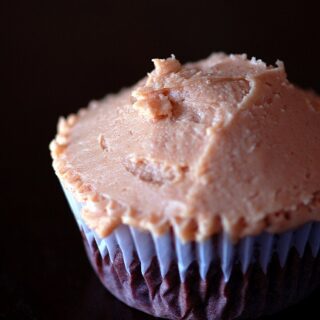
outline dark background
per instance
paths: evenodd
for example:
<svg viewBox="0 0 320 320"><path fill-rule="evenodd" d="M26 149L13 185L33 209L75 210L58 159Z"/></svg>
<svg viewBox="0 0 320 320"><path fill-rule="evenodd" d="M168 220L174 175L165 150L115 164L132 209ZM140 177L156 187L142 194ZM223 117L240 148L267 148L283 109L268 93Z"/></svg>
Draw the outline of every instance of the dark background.
<svg viewBox="0 0 320 320"><path fill-rule="evenodd" d="M66 115L86 105L89 100L101 98L106 93L119 90L123 86L132 84L152 68L150 58L165 57L173 53L183 62L206 57L213 51L225 51L229 53L247 53L272 63L278 58L284 61L291 81L320 92L320 83L318 79L320 73L319 26L318 12L315 6L305 1L281 1L273 3L269 1L148 1L40 1L0 1L1 60L0 76L4 81L0 88L1 159L0 274L0 319L148 319L145 315L127 308L108 294L100 284L87 262L76 225L51 167L48 145L55 134L58 115ZM270 319L303 318L307 310L313 314L313 318L319 318L317 302L320 295L319 290L302 303Z"/></svg>

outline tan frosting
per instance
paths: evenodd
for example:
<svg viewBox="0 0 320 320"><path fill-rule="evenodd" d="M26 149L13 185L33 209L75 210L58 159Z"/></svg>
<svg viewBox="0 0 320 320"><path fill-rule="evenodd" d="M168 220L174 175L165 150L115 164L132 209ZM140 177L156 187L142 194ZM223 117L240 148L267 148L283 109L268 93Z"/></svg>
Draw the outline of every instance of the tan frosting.
<svg viewBox="0 0 320 320"><path fill-rule="evenodd" d="M102 236L107 235L122 222L161 234L172 226L183 240L202 239L224 230L235 239L248 235L256 235L262 231L281 232L300 225L308 221L320 220L320 99L314 93L301 90L288 82L283 64L278 61L276 67L268 66L260 60L248 60L245 55L212 54L208 59L182 66L173 56L168 59L154 59L155 70L131 89L126 89L115 95L110 95L101 101L91 103L88 109L60 120L56 139L51 144L55 170L65 186L84 204L82 215L89 227L94 229Z"/></svg>

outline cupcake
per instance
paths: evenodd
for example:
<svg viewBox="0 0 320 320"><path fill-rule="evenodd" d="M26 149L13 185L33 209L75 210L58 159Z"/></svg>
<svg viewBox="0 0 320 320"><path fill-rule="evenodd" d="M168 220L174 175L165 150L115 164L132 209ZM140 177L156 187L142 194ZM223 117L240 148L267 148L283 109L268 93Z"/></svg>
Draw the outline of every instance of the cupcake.
<svg viewBox="0 0 320 320"><path fill-rule="evenodd" d="M128 305L155 316L171 319L221 319L252 318L276 312L300 300L310 293L320 282L320 98L312 92L300 89L288 82L283 63L278 61L274 67L254 58L250 60L244 55L227 55L220 53L198 62L183 65L173 56L167 59L154 59L154 70L132 87L98 101L94 101L76 114L59 120L57 136L50 146L54 167L81 231L87 253L92 265L104 286L115 296Z"/></svg>

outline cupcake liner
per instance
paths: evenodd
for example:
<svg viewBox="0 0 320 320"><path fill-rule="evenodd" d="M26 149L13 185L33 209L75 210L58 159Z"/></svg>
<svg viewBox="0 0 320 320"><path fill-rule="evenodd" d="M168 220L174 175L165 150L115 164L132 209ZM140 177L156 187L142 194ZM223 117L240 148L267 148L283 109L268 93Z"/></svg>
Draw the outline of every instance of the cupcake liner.
<svg viewBox="0 0 320 320"><path fill-rule="evenodd" d="M320 284L320 222L310 222L294 230L279 234L262 233L261 235L245 237L236 244L232 243L227 234L216 235L202 242L195 241L184 243L175 235L173 230L161 236L156 236L149 232L139 230L131 226L121 225L107 237L101 238L93 231L88 228L80 216L81 205L65 188L65 192L82 234L87 253L92 265L103 284L112 294L128 305L158 317L173 319L217 319L254 318L278 311L302 299Z"/></svg>
<svg viewBox="0 0 320 320"><path fill-rule="evenodd" d="M121 225L109 237L101 238L93 231L88 228L80 216L81 204L77 202L66 188L65 193L80 228L90 244L94 238L103 259L108 254L113 263L118 246L121 250L124 260L126 270L130 272L130 266L133 261L134 253L138 255L141 265L141 271L144 275L151 264L153 257L157 257L162 277L166 275L173 260L177 262L181 282L185 280L187 271L192 262L197 262L201 278L205 279L211 264L219 261L225 282L229 281L233 266L240 262L242 272L246 273L251 264L258 262L265 274L267 273L269 264L274 253L278 256L281 268L285 266L290 249L295 247L301 259L309 242L314 258L319 254L320 246L320 222L310 222L296 229L279 234L272 234L265 232L258 236L247 236L234 245L225 232L201 242L191 242L183 243L172 231L160 236L155 236L146 231L141 231L131 226ZM256 250L260 252L258 257L252 254Z"/></svg>

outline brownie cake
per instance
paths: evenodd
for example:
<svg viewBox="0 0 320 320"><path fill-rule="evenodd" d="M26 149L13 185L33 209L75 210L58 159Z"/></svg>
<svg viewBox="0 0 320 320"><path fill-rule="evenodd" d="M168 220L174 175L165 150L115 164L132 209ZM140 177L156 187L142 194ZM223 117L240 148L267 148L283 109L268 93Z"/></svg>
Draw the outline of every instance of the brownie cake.
<svg viewBox="0 0 320 320"><path fill-rule="evenodd" d="M133 87L91 103L88 108L59 121L57 136L50 146L53 158L53 164L79 225L91 263L105 286L116 296L128 305L156 316L171 319L224 319L247 318L273 313L303 298L319 284L320 207L320 99L315 93L300 89L288 82L283 63L278 61L274 67L254 58L250 60L244 55L227 55L220 53L198 62L183 65L173 56L167 59L153 59L155 69Z"/></svg>

